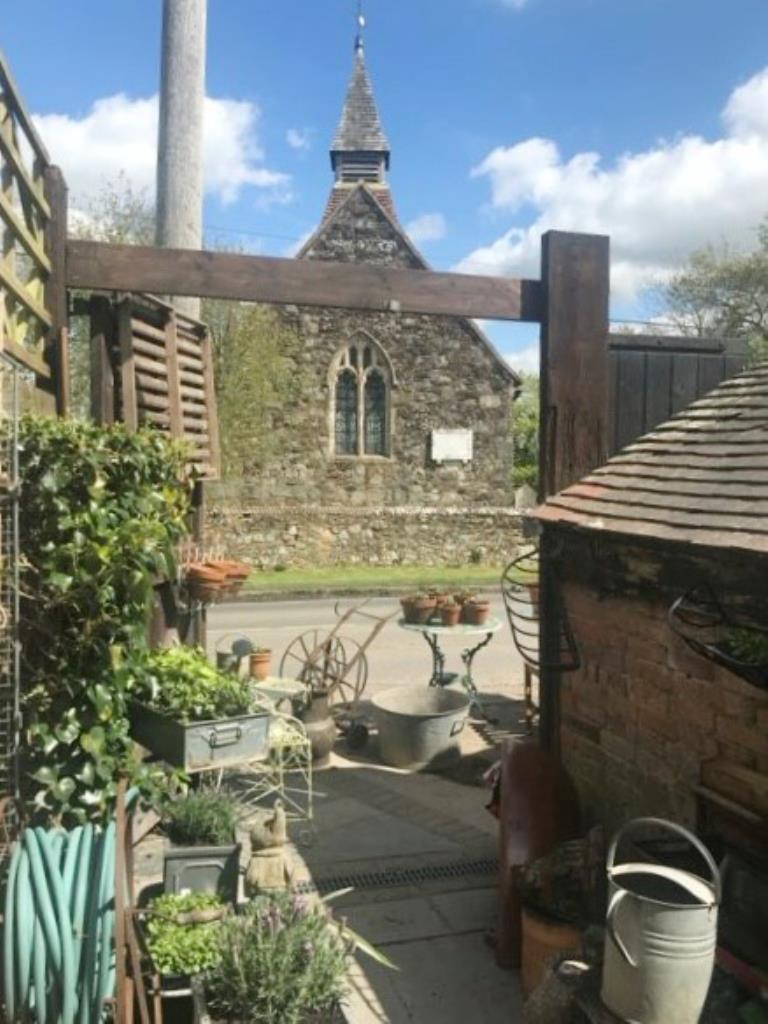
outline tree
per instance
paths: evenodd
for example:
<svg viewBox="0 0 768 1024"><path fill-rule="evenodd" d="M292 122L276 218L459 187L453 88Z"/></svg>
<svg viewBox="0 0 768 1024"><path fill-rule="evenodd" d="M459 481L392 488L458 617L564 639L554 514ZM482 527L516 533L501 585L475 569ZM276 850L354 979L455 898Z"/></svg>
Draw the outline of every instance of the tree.
<svg viewBox="0 0 768 1024"><path fill-rule="evenodd" d="M686 267L673 277L661 291L665 313L684 334L747 338L754 359L768 357L768 219L757 228L758 247L750 252L736 252L725 243L719 247L709 246L692 254Z"/></svg>
<svg viewBox="0 0 768 1024"><path fill-rule="evenodd" d="M539 439L540 406L539 393L539 377L533 374L521 374L522 379L520 395L513 404L512 421L514 456L512 479L515 488L526 484L536 490L538 485Z"/></svg>
<svg viewBox="0 0 768 1024"><path fill-rule="evenodd" d="M290 406L300 395L302 375L298 368L299 336L280 311L267 306L227 302L219 300L205 300L202 315L211 332L222 450L223 473L226 478L237 478L264 469L273 455L280 450L284 437L283 430L277 426L275 413Z"/></svg>

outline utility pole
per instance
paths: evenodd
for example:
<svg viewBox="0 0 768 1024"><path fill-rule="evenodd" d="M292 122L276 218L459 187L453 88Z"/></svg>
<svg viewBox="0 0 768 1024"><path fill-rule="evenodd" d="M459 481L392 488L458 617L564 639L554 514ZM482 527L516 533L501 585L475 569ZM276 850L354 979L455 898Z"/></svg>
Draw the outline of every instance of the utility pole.
<svg viewBox="0 0 768 1024"><path fill-rule="evenodd" d="M162 247L198 249L202 247L203 171L202 144L206 51L206 0L164 0L163 13L156 203L156 244ZM181 298L175 300L176 309L187 315L199 318L200 302L197 298Z"/></svg>

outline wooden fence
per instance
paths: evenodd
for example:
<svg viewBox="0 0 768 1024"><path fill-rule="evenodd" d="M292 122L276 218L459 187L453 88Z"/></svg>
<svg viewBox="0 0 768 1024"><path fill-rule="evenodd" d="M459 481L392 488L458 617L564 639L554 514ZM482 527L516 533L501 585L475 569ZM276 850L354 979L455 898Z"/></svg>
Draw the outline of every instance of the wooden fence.
<svg viewBox="0 0 768 1024"><path fill-rule="evenodd" d="M67 309L65 271L66 241L66 189L59 169L51 164L44 146L23 104L6 62L0 54L0 228L2 235L2 252L0 256L0 346L5 353L34 374L35 385L30 392L35 407L47 411L65 411L67 406L66 339L66 315Z"/></svg>
<svg viewBox="0 0 768 1024"><path fill-rule="evenodd" d="M740 339L611 334L609 338L609 456L682 410L726 379L741 371L746 364L748 355L746 342Z"/></svg>

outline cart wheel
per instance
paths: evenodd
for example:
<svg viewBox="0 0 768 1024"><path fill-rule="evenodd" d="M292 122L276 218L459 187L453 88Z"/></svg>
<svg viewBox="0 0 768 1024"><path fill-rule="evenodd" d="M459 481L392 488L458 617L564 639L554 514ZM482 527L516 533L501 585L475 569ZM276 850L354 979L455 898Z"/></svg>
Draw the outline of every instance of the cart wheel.
<svg viewBox="0 0 768 1024"><path fill-rule="evenodd" d="M349 637L338 637L339 645L339 670L328 682L329 702L332 713L336 714L350 710L355 707L366 687L368 674L368 666L367 657L361 643Z"/></svg>
<svg viewBox="0 0 768 1024"><path fill-rule="evenodd" d="M343 644L338 637L316 628L309 630L295 638L286 649L281 660L279 672L281 676L298 680L315 689L328 688L334 679L338 679L345 669Z"/></svg>

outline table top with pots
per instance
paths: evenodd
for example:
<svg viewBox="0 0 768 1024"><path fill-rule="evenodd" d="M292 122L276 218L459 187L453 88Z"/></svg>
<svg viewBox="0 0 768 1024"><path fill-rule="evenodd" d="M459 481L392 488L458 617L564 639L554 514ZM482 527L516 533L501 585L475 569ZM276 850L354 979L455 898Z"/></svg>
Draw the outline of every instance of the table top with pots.
<svg viewBox="0 0 768 1024"><path fill-rule="evenodd" d="M401 628L422 633L426 632L443 635L467 636L494 633L502 627L502 621L494 617L489 617L483 624L476 624L459 623L451 626L443 625L440 621L421 623L414 623L406 622L404 618L399 619L397 623Z"/></svg>

